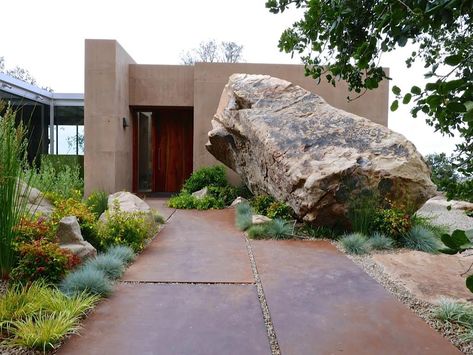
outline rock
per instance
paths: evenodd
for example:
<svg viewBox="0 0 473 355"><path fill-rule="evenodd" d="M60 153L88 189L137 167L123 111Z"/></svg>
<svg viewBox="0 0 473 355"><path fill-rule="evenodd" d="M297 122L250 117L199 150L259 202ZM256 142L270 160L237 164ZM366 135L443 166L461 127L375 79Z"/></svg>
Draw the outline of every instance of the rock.
<svg viewBox="0 0 473 355"><path fill-rule="evenodd" d="M462 201L448 201L444 196L437 196L427 201L418 211L417 214L421 216L429 218L432 223L447 227L450 233L457 229L459 229L467 231L473 229L473 218L469 217L462 208L458 210L458 206L463 207L465 206L461 203L455 203L458 202L464 202ZM465 204L469 204L466 201ZM448 208L449 205L452 208Z"/></svg>
<svg viewBox="0 0 473 355"><path fill-rule="evenodd" d="M58 226L57 235L59 242L61 248L69 250L75 255L79 256L82 260L85 259L96 256L97 253L95 248L88 242L84 240L81 234L80 226L76 217L74 216L69 216L61 219Z"/></svg>
<svg viewBox="0 0 473 355"><path fill-rule="evenodd" d="M229 208L233 208L242 203L248 202L248 200L244 198L239 196L240 197L238 197L233 201L229 207Z"/></svg>
<svg viewBox="0 0 473 355"><path fill-rule="evenodd" d="M465 257L459 254L454 255L438 254L430 254L418 251L406 251L401 253L391 254L377 254L373 255L373 260L393 279L401 283L417 298L434 304L440 297L449 297L464 300L468 300L472 299L473 295L468 289L465 284L465 279L468 275L462 275L469 267L473 261L473 257ZM472 269L469 274L473 273Z"/></svg>
<svg viewBox="0 0 473 355"><path fill-rule="evenodd" d="M270 222L271 220L271 218L269 218L263 215L253 215L252 218L252 224L256 225L260 224L264 224Z"/></svg>
<svg viewBox="0 0 473 355"><path fill-rule="evenodd" d="M44 196L41 191L35 188L30 187L27 194L27 186L24 182L20 181L21 197L27 199L27 211L32 214L40 214L49 217L53 213L54 207Z"/></svg>
<svg viewBox="0 0 473 355"><path fill-rule="evenodd" d="M203 189L196 191L192 193L192 196L196 197L198 199L202 199L208 195L208 189L209 188L205 187Z"/></svg>
<svg viewBox="0 0 473 355"><path fill-rule="evenodd" d="M118 201L121 210L127 212L135 212L140 211L147 212L151 211L150 206L144 201L135 195L129 192L124 191L120 191L109 196L108 199L108 207L110 211L114 211L114 201Z"/></svg>
<svg viewBox="0 0 473 355"><path fill-rule="evenodd" d="M366 188L377 190L394 202L408 203L416 208L420 207L426 200L435 194L436 188L430 180L430 170L414 145L401 135L369 120L330 106L320 97L300 87L283 80L264 75L233 74L222 94L217 111L212 121L212 130L208 133L209 141L206 146L207 150L219 160L237 172L253 193L271 195L292 207L298 217L315 224L328 225L344 220L348 201L351 196Z"/></svg>

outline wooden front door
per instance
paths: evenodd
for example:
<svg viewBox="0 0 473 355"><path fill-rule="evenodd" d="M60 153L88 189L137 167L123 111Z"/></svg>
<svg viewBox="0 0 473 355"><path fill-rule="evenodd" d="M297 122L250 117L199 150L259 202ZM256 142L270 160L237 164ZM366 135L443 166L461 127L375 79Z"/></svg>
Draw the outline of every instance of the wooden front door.
<svg viewBox="0 0 473 355"><path fill-rule="evenodd" d="M155 192L177 192L181 189L184 182L190 175L193 168L193 113L192 109L184 108L163 108L153 112L153 116L154 136L153 143L155 147L154 153L154 188Z"/></svg>

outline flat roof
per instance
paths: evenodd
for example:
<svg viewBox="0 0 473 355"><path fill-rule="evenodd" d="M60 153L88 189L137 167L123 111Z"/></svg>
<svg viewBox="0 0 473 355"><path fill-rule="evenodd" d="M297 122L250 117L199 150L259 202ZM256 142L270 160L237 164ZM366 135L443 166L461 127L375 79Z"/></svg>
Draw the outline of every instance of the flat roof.
<svg viewBox="0 0 473 355"><path fill-rule="evenodd" d="M53 104L55 106L84 106L84 93L60 93L50 92L5 74L0 73L0 90L35 101L36 102L49 105Z"/></svg>

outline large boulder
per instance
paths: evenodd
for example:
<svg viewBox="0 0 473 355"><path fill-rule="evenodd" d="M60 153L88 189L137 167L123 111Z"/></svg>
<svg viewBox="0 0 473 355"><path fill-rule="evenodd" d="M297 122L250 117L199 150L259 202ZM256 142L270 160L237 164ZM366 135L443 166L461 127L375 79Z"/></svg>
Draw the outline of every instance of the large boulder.
<svg viewBox="0 0 473 355"><path fill-rule="evenodd" d="M74 216L70 216L60 219L57 231L57 236L61 248L66 249L70 251L75 255L79 257L83 260L88 258L95 257L97 253L95 248L88 242L84 240L81 234L80 226L76 217Z"/></svg>
<svg viewBox="0 0 473 355"><path fill-rule="evenodd" d="M418 208L429 198L435 194L436 189L430 178L430 170L414 145L403 136L365 118L329 106L321 97L287 81L265 75L233 74L224 90L208 136L207 150L219 160L238 173L253 193L266 193L289 204L301 219L323 225L338 223L344 219L349 198L366 188L377 190L395 202L402 202Z"/></svg>

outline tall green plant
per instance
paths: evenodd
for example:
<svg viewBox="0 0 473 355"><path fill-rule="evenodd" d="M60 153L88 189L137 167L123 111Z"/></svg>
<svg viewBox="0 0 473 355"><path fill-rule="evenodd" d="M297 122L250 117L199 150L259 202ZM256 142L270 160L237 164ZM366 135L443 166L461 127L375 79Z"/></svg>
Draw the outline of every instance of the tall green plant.
<svg viewBox="0 0 473 355"><path fill-rule="evenodd" d="M12 108L0 102L0 204L1 208L0 215L0 277L4 279L8 278L11 270L15 262L15 253L13 243L15 233L14 228L19 222L21 217L25 214L27 207L27 199L21 197L29 194L28 181L25 181L24 169L26 162L27 145L26 136L26 129L20 122L19 126L15 124L15 113Z"/></svg>

